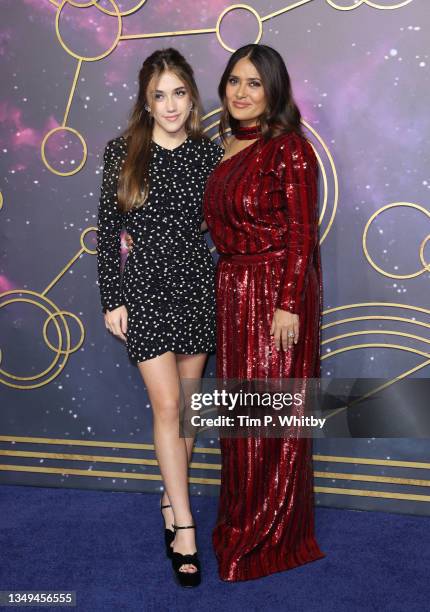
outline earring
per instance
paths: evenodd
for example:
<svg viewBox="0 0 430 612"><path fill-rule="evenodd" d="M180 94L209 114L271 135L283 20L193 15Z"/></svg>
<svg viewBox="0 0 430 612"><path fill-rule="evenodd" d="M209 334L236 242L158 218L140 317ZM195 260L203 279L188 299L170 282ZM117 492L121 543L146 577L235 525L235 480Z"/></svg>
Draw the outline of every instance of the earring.
<svg viewBox="0 0 430 612"><path fill-rule="evenodd" d="M146 104L145 103L144 107L147 112L150 112L150 107Z"/></svg>
<svg viewBox="0 0 430 612"><path fill-rule="evenodd" d="M189 108L190 111L194 109L194 106L192 102Z"/></svg>

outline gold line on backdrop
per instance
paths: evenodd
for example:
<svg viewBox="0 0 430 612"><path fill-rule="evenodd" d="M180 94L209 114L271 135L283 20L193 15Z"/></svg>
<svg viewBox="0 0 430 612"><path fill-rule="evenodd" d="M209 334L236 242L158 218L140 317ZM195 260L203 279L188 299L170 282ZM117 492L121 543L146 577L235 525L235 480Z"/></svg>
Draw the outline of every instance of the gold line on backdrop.
<svg viewBox="0 0 430 612"><path fill-rule="evenodd" d="M157 459L148 459L94 455L86 455L63 453L49 453L26 451L14 451L0 450L0 456L34 458L41 458L45 460L81 461L120 464L158 466ZM364 481L414 486L430 487L430 480L394 477L392 476L383 476L368 474L362 474L343 472L329 472L313 471L314 477L323 478ZM221 464L190 462L190 469L204 469L221 470Z"/></svg>
<svg viewBox="0 0 430 612"><path fill-rule="evenodd" d="M133 450L144 450L155 451L154 445L149 443L133 443L104 441L82 440L57 438L6 436L0 435L0 442L25 443L60 445L85 446L116 449L121 448ZM354 457L313 454L313 461L337 462L342 463L353 463L367 465L388 466L401 467L415 469L430 469L430 463L363 457ZM207 454L220 454L220 448L213 448L195 447L193 452Z"/></svg>
<svg viewBox="0 0 430 612"><path fill-rule="evenodd" d="M113 478L161 481L162 479L161 474L140 474L125 472L114 472L102 470L83 470L67 468L44 468L33 466L9 465L0 465L0 471L53 474ZM423 495L386 491L354 489L345 489L333 487L328 487L314 486L314 493L324 493L348 495L401 500L430 502L430 495ZM189 477L188 482L192 484L220 485L220 479Z"/></svg>

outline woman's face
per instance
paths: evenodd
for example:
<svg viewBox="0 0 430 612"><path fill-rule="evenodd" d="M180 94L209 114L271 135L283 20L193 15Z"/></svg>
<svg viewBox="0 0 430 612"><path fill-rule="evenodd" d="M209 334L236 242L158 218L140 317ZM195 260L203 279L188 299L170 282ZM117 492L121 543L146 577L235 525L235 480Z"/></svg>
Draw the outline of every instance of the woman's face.
<svg viewBox="0 0 430 612"><path fill-rule="evenodd" d="M150 82L147 91L147 101L151 113L158 128L170 134L176 134L185 129L185 123L191 111L191 99L187 89L183 81L181 81L177 75L170 71L164 71L158 79L154 77Z"/></svg>
<svg viewBox="0 0 430 612"><path fill-rule="evenodd" d="M226 98L228 109L233 118L240 121L241 125L246 126L256 125L257 120L263 113L267 104L267 100L260 75L255 67L248 58L241 58L234 66L228 78L226 88Z"/></svg>

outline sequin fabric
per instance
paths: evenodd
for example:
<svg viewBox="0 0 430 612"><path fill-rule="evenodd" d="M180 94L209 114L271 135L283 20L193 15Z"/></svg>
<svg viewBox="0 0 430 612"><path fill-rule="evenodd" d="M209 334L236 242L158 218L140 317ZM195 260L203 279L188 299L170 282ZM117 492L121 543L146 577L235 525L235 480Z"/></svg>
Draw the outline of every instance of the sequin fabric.
<svg viewBox="0 0 430 612"><path fill-rule="evenodd" d="M286 377L304 378L320 376L320 327L322 300L322 284L318 233L317 160L310 143L296 134L278 135L265 144L261 138L218 165L207 181L204 199L204 212L212 238L220 255L216 275L217 319L217 377L223 379L281 378ZM217 521L212 537L221 579L228 581L248 580L289 569L324 557L315 539L312 454L312 440L308 438L249 438L221 438L221 488ZM277 351L270 330L275 307L299 314L300 335L298 343L289 351Z"/></svg>

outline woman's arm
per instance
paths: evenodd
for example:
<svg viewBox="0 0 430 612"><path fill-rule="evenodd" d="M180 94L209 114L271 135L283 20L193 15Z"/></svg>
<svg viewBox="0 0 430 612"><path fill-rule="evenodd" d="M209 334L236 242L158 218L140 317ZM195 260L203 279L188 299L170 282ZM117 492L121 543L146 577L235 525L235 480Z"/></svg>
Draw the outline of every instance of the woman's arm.
<svg viewBox="0 0 430 612"><path fill-rule="evenodd" d="M207 142L207 159L208 173L212 172L221 160L224 154L224 149L220 146L213 142L209 140Z"/></svg>
<svg viewBox="0 0 430 612"><path fill-rule="evenodd" d="M283 140L280 146L281 162L284 167L282 196L285 204L285 217L287 222L285 247L287 251L285 269L280 285L270 332L274 336L275 348L288 350L299 341L300 327L299 316L304 298L309 270L318 240L318 200L317 196L318 168L316 157L310 143L296 135L290 135Z"/></svg>
<svg viewBox="0 0 430 612"><path fill-rule="evenodd" d="M276 307L299 315L301 310L307 283L308 273L318 241L318 223L319 219L318 204L318 166L315 154L310 143L294 134L290 139L283 141L283 159L285 163L284 185L283 185L288 224L286 245L287 253L285 269L276 303Z"/></svg>
<svg viewBox="0 0 430 612"><path fill-rule="evenodd" d="M121 167L121 162L124 156L121 145L111 140L107 145L104 152L104 159L103 176L98 210L97 253L97 264L99 285L102 308L104 312L113 310L123 304L121 292L121 270L120 237L123 221L123 214L118 210L117 190L118 178Z"/></svg>
<svg viewBox="0 0 430 612"><path fill-rule="evenodd" d="M206 152L205 160L206 168L206 180L221 160L224 154L224 149L215 143L208 139L203 142L205 142ZM202 214L200 230L202 233L208 230L208 226Z"/></svg>

